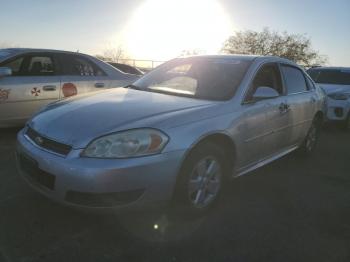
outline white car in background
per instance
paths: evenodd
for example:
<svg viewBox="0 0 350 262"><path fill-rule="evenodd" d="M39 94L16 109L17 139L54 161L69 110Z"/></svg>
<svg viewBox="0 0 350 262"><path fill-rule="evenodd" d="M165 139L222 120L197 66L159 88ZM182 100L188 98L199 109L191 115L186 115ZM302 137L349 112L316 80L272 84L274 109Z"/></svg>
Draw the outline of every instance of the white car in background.
<svg viewBox="0 0 350 262"><path fill-rule="evenodd" d="M350 68L338 67L316 67L308 70L308 73L311 77L323 90L327 96L327 119L331 121L342 121L347 130L350 130Z"/></svg>
<svg viewBox="0 0 350 262"><path fill-rule="evenodd" d="M0 128L23 125L27 119L35 113L40 108L50 103L70 96L92 92L107 88L122 87L130 84L140 77L133 75L124 73L94 57L85 54L63 51L40 49L9 48L11 49L0 49Z"/></svg>

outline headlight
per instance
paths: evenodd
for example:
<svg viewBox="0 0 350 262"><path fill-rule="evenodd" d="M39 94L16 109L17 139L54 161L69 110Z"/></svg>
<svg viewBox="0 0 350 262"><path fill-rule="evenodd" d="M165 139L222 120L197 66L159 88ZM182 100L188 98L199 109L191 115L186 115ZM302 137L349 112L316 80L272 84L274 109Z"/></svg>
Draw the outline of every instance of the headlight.
<svg viewBox="0 0 350 262"><path fill-rule="evenodd" d="M145 156L160 153L168 141L168 137L160 131L153 129L146 128L144 129L135 129L116 133L101 137L96 139L89 144L82 154L83 157L102 158L127 158L132 157Z"/></svg>
<svg viewBox="0 0 350 262"><path fill-rule="evenodd" d="M329 94L328 97L329 97L336 100L346 100L350 98L350 94L348 93L331 93L333 94Z"/></svg>

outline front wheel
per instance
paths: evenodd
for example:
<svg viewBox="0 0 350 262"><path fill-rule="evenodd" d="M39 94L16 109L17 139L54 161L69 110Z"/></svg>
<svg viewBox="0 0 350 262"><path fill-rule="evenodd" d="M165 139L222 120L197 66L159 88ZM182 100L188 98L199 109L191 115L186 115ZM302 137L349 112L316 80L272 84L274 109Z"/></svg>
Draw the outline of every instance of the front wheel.
<svg viewBox="0 0 350 262"><path fill-rule="evenodd" d="M225 173L227 169L226 167L225 154L221 148L214 144L207 143L202 145L201 145L194 149L187 158L184 163L178 179L175 195L175 202L183 207L187 208L186 210L193 214L200 214L211 208L217 201L222 191L224 185Z"/></svg>

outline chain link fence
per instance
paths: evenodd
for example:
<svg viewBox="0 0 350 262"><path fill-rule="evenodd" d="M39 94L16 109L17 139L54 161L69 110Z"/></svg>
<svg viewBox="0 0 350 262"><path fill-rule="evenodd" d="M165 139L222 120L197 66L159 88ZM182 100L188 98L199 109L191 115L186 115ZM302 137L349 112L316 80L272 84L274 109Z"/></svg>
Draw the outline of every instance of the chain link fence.
<svg viewBox="0 0 350 262"><path fill-rule="evenodd" d="M144 70L147 71L151 70L163 63L166 61L149 60L145 60L129 59L117 59L116 63L121 63L130 65Z"/></svg>

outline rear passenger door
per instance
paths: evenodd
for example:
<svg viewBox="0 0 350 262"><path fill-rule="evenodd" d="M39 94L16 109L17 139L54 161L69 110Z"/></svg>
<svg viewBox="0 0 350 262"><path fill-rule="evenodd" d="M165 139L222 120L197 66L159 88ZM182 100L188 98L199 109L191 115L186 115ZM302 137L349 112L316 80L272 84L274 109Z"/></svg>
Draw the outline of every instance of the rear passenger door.
<svg viewBox="0 0 350 262"><path fill-rule="evenodd" d="M57 68L58 68L56 60L53 54L45 52L41 53L36 52L22 55L13 58L2 63L1 66L12 68L12 75L0 79L0 89L8 90L7 100L0 102L0 119L4 121L8 121L19 124L22 123L43 106L59 99L60 79Z"/></svg>
<svg viewBox="0 0 350 262"><path fill-rule="evenodd" d="M73 95L86 93L91 92L110 87L110 82L109 78L105 72L99 67L85 56L77 54L60 54L59 58L62 70L62 90L60 95L63 99L63 97L67 97Z"/></svg>
<svg viewBox="0 0 350 262"><path fill-rule="evenodd" d="M282 64L281 67L282 75L283 73L284 84L286 88L286 95L287 103L289 107L289 113L291 117L292 121L292 128L290 134L291 143L296 144L302 142L305 137L313 119L316 106L317 99L314 88L309 84L303 71L298 68L291 65Z"/></svg>

